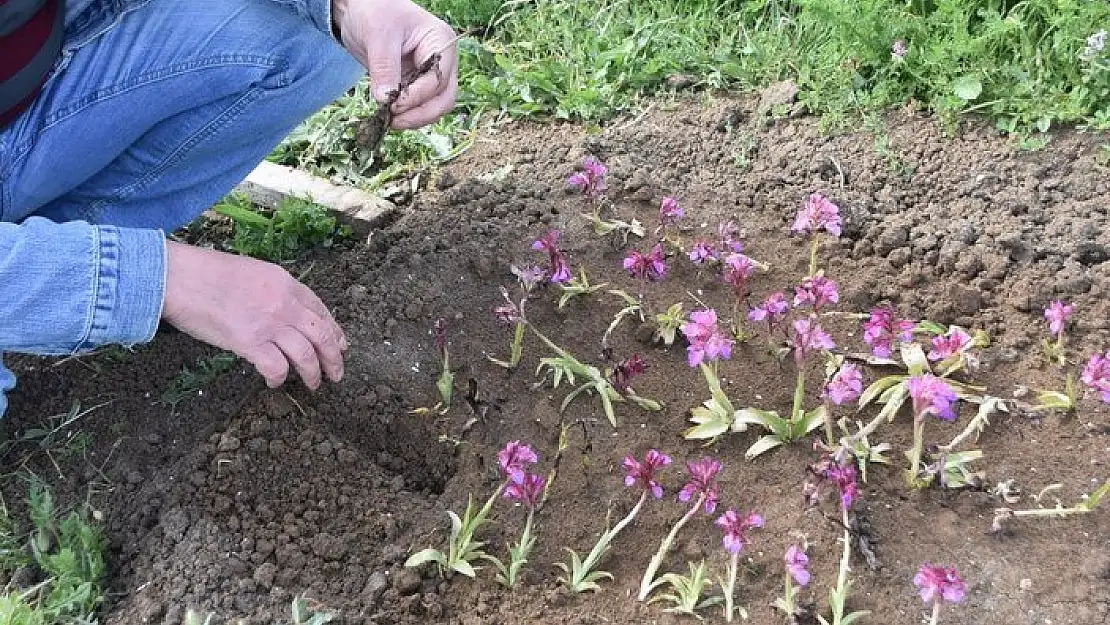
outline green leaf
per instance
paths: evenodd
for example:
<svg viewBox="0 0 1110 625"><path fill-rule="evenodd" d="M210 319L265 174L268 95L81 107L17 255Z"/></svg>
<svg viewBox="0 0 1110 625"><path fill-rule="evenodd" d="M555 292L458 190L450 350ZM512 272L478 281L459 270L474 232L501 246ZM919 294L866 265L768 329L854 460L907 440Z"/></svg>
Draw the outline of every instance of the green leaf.
<svg viewBox="0 0 1110 625"><path fill-rule="evenodd" d="M453 391L454 374L450 371L445 369L440 376L436 383L436 385L445 406L450 406Z"/></svg>
<svg viewBox="0 0 1110 625"><path fill-rule="evenodd" d="M773 435L766 435L762 437L745 452L745 457L750 460L774 448L783 444L783 440L777 436Z"/></svg>
<svg viewBox="0 0 1110 625"><path fill-rule="evenodd" d="M811 432L824 424L827 411L826 406L821 406L806 413L801 421L796 424L794 428L792 439L796 440Z"/></svg>
<svg viewBox="0 0 1110 625"><path fill-rule="evenodd" d="M721 436L729 431L729 423L710 419L684 431L683 437L688 440L700 440L713 439ZM701 408L694 408L695 414Z"/></svg>
<svg viewBox="0 0 1110 625"><path fill-rule="evenodd" d="M861 394L858 404L860 409L862 409L872 402L882 393L892 386L906 379L904 375L892 375L881 378L873 383Z"/></svg>
<svg viewBox="0 0 1110 625"><path fill-rule="evenodd" d="M841 621L841 625L850 625L860 619L870 614L870 611L857 611L849 614L844 617Z"/></svg>
<svg viewBox="0 0 1110 625"><path fill-rule="evenodd" d="M967 102L977 99L981 95L983 88L981 81L977 77L970 75L966 75L957 79L953 84L953 90L955 95L959 98Z"/></svg>
<svg viewBox="0 0 1110 625"><path fill-rule="evenodd" d="M456 571L468 577L472 578L476 578L476 571L470 563L464 560L457 561L452 568Z"/></svg>
<svg viewBox="0 0 1110 625"><path fill-rule="evenodd" d="M463 522L457 514L452 511L447 511L447 515L450 517L451 523L451 535L452 539L460 535L464 526Z"/></svg>
<svg viewBox="0 0 1110 625"><path fill-rule="evenodd" d="M429 562L434 562L446 568L447 562L447 557L440 551L433 549L426 549L414 554L407 559L404 566L408 568L413 568L418 567Z"/></svg>

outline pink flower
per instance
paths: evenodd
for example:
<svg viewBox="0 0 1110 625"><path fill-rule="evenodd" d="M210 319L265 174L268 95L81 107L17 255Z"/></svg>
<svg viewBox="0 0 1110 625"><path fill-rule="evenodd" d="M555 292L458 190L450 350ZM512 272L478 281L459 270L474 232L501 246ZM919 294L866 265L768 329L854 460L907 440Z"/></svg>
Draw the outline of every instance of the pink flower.
<svg viewBox="0 0 1110 625"><path fill-rule="evenodd" d="M1092 355L1085 367L1081 377L1082 381L1094 390L1100 393L1101 397L1104 402L1110 403L1110 351L1103 355L1096 354Z"/></svg>
<svg viewBox="0 0 1110 625"><path fill-rule="evenodd" d="M798 213L790 231L795 233L811 235L822 229L837 237L841 234L842 223L838 206L820 194L816 193L810 195L804 206Z"/></svg>
<svg viewBox="0 0 1110 625"><path fill-rule="evenodd" d="M610 378L611 383L616 390L624 392L629 389L632 379L644 373L647 368L646 362L638 355L633 355L615 366Z"/></svg>
<svg viewBox="0 0 1110 625"><path fill-rule="evenodd" d="M865 342L871 346L874 355L883 358L891 357L896 342L908 343L913 340L912 331L916 324L910 320L898 319L896 311L891 307L885 306L872 309L869 319L863 323L864 335Z"/></svg>
<svg viewBox="0 0 1110 625"><path fill-rule="evenodd" d="M808 304L813 306L814 310L819 310L827 304L839 302L838 286L836 282L823 276L805 277L801 284L795 291L794 306L797 307Z"/></svg>
<svg viewBox="0 0 1110 625"><path fill-rule="evenodd" d="M891 49L892 57L898 59L903 59L908 52L907 44L902 40L897 40L893 42Z"/></svg>
<svg viewBox="0 0 1110 625"><path fill-rule="evenodd" d="M657 499L662 498L663 492L661 485L656 481L656 472L662 468L672 463L672 459L658 450L651 449L646 452L644 462L639 462L631 454L623 459L623 466L626 472L625 485L629 487L637 485L649 491Z"/></svg>
<svg viewBox="0 0 1110 625"><path fill-rule="evenodd" d="M666 276L668 269L665 259L663 244L656 244L650 254L642 254L634 249L623 261L623 266L635 277L646 280L661 280Z"/></svg>
<svg viewBox="0 0 1110 625"><path fill-rule="evenodd" d="M545 270L537 265L530 265L523 268L519 268L514 265L510 267L511 272L517 277L520 283L526 291L530 291L544 279L546 275Z"/></svg>
<svg viewBox="0 0 1110 625"><path fill-rule="evenodd" d="M825 396L836 405L842 405L855 400L863 393L863 375L859 366L851 363L844 363L837 373L829 382L826 387Z"/></svg>
<svg viewBox="0 0 1110 625"><path fill-rule="evenodd" d="M834 483L839 492L841 504L843 508L847 509L851 507L858 493L857 473L855 465L850 463L842 464L830 463L824 471L823 476L825 479Z"/></svg>
<svg viewBox="0 0 1110 625"><path fill-rule="evenodd" d="M661 225L673 225L684 216L684 209L680 206L675 198L671 197L665 197L662 202L660 209L659 217Z"/></svg>
<svg viewBox="0 0 1110 625"><path fill-rule="evenodd" d="M719 496L716 478L721 469L721 463L713 458L706 457L694 462L686 462L687 470L690 475L690 480L681 490L678 496L679 501L689 502L696 496L705 495L704 504L704 509L707 514L712 514L716 507L719 500Z"/></svg>
<svg viewBox="0 0 1110 625"><path fill-rule="evenodd" d="M688 362L691 367L696 367L708 360L730 359L732 346L734 341L723 334L717 325L717 316L714 309L692 311L688 321L679 328L688 341Z"/></svg>
<svg viewBox="0 0 1110 625"><path fill-rule="evenodd" d="M722 270L722 279L733 288L737 295L742 297L747 295L747 283L755 271L756 267L752 259L745 255L740 253L730 253L724 260L724 266Z"/></svg>
<svg viewBox="0 0 1110 625"><path fill-rule="evenodd" d="M520 502L533 510L538 506L545 490L546 481L543 476L521 472L511 476L510 483L506 488L503 496Z"/></svg>
<svg viewBox="0 0 1110 625"><path fill-rule="evenodd" d="M944 420L951 421L957 418L955 407L958 397L949 384L942 379L931 374L925 374L916 376L911 376L907 382L909 393L913 401L913 407L915 418L921 418L930 413Z"/></svg>
<svg viewBox="0 0 1110 625"><path fill-rule="evenodd" d="M748 537L748 532L754 528L763 528L764 520L759 514L752 512L745 517L741 517L735 510L730 509L721 515L714 523L724 531L723 544L726 550L734 554L741 552L744 547L751 542Z"/></svg>
<svg viewBox="0 0 1110 625"><path fill-rule="evenodd" d="M925 563L920 568L912 582L918 587L921 598L927 604L942 600L951 603L958 603L963 601L966 595L967 586L954 567L947 567Z"/></svg>
<svg viewBox="0 0 1110 625"><path fill-rule="evenodd" d="M700 239L695 242L693 249L688 254L691 261L696 264L700 265L717 258L717 254L712 245L705 241Z"/></svg>
<svg viewBox="0 0 1110 625"><path fill-rule="evenodd" d="M952 328L947 335L933 337L932 342L933 346L928 355L929 361L944 361L950 358L959 356L971 343L972 339L966 332L959 328Z"/></svg>
<svg viewBox="0 0 1110 625"><path fill-rule="evenodd" d="M434 341L436 349L441 359L445 356L447 347L446 326L446 320L442 318L438 318L434 323Z"/></svg>
<svg viewBox="0 0 1110 625"><path fill-rule="evenodd" d="M1064 304L1062 301L1056 300L1049 305L1044 312L1045 318L1049 321L1051 334L1055 337L1059 337L1064 330L1074 310L1074 305Z"/></svg>
<svg viewBox="0 0 1110 625"><path fill-rule="evenodd" d="M821 349L833 349L835 345L831 338L821 327L815 318L799 319L794 321L795 334L794 341L795 358L797 363L801 364L811 352Z"/></svg>
<svg viewBox="0 0 1110 625"><path fill-rule="evenodd" d="M597 159L591 156L587 156L584 161L584 171L573 174L567 180L567 185L581 191L592 200L598 199L606 189L606 181L607 167Z"/></svg>
<svg viewBox="0 0 1110 625"><path fill-rule="evenodd" d="M796 545L792 544L787 550L785 554L786 570L799 586L806 586L809 582L811 578L811 573L807 570L809 559L805 552Z"/></svg>
<svg viewBox="0 0 1110 625"><path fill-rule="evenodd" d="M558 248L558 243L561 233L557 230L552 230L542 238L535 241L531 247L535 250L548 251L551 268L551 273L550 282L555 283L565 283L571 281L572 278L570 268L564 253Z"/></svg>
<svg viewBox="0 0 1110 625"><path fill-rule="evenodd" d="M498 461L502 474L510 479L524 474L526 465L537 463L538 457L530 446L516 439L508 443L498 452Z"/></svg>
<svg viewBox="0 0 1110 625"><path fill-rule="evenodd" d="M767 321L769 329L774 326L790 311L790 304L783 292L776 292L771 294L759 305L749 311L748 318L754 322Z"/></svg>
<svg viewBox="0 0 1110 625"><path fill-rule="evenodd" d="M723 251L730 251L736 253L742 252L743 245L739 238L741 231L738 225L732 221L724 221L719 224L718 229L719 248Z"/></svg>

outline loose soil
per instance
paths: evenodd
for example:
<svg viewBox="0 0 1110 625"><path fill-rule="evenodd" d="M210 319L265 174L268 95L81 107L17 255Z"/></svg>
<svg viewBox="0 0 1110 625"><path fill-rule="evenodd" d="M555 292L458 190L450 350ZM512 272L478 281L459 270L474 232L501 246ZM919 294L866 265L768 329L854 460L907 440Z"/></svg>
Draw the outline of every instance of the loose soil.
<svg viewBox="0 0 1110 625"><path fill-rule="evenodd" d="M885 300L914 317L984 329L995 339L974 379L1007 399L1021 386L1061 388L1063 376L1040 356L1043 305L1057 296L1077 304L1071 344L1085 355L1110 347L1109 176L1097 158L1105 136L1062 131L1042 151L1024 152L987 126L972 123L958 138L947 138L933 120L909 109L889 116L889 154L881 154L870 132L823 135L813 119L761 120L754 100L658 102L646 113L595 132L564 124L515 124L484 131L471 151L442 169L391 225L297 265L347 330L352 344L345 381L312 394L294 383L272 392L244 365L171 410L156 400L182 367L215 351L169 329L127 358L14 359L21 378L4 425L14 437L80 400L85 407L104 404L83 418L74 431L92 433L91 444L34 454L26 465L55 485L69 502L89 497L107 521L112 569L104 623L179 623L188 606L260 624L287 618L291 598L304 595L349 623L553 624L672 623L681 619L630 599L650 555L684 508L673 500L682 478L676 465L666 475L667 498L650 504L618 540L606 568L616 577L597 595L569 596L555 582L566 547L587 552L608 518L626 513L634 497L622 487L620 458L655 446L685 461L710 452L724 460L722 506L762 512L768 525L755 533L739 595L754 624L781 622L770 606L781 591L783 549L804 534L816 577L802 596L823 606L837 573L839 527L818 513L804 510L801 490L816 454L807 441L746 462L743 453L759 434L735 434L706 449L681 437L689 410L709 396L700 375L686 365L684 348L652 346L632 323L614 333L614 357L643 354L651 366L636 390L666 404L659 414L620 404L615 432L593 398L579 398L560 416L564 388L538 387L532 373L545 349L529 338L522 367L511 376L486 358L506 356L510 335L489 313L501 285L512 286L508 265L539 258L528 244L550 228L561 228L574 266L586 266L593 280L639 292L658 307L696 298L727 310L727 291L683 261L664 282L641 288L620 270L625 246L593 234L563 182L590 153L606 161L617 215L652 223L663 195L678 196L697 234L730 217L744 228L747 253L773 266L753 282L754 298L793 285L806 271L807 250L787 229L807 194L822 191L840 205L846 218L843 237L822 248L822 266L842 287L841 311L862 312ZM944 623L1087 624L1110 622L1110 511L1064 520L1020 520L1003 536L989 535L996 483L1013 478L1028 497L1054 482L1068 504L1110 475L1110 417L1095 395L1086 396L1076 419L1014 411L993 421L980 439L983 489L908 492L901 474L912 428L904 414L874 438L895 445L892 467L873 467L857 510L876 542L877 566L854 560L852 608L871 611L868 623L913 625L924 612L910 579L924 560L956 565L971 585L966 603L944 611ZM443 543L449 510L462 511L469 493L484 499L497 484L495 450L511 439L530 440L549 469L563 422L574 423L547 505L537 514L538 543L520 588L500 590L486 569L476 581L402 569L408 553ZM551 289L531 303L532 322L584 361L603 363L598 341L621 303L602 291L556 312ZM757 337L721 368L735 403L789 411L794 373L767 356ZM450 412L439 417L409 413L436 403L437 362L430 329L436 317L446 318L459 389ZM677 571L704 557L720 573L725 558L711 518L701 515L686 528L665 568ZM483 536L496 554L518 535L525 515L505 502ZM958 424L928 423L930 441L950 440L971 415L966 407ZM861 349L858 326L835 323L838 343ZM5 496L10 503L25 496L24 484L9 479ZM463 399L472 379L481 407L476 414Z"/></svg>

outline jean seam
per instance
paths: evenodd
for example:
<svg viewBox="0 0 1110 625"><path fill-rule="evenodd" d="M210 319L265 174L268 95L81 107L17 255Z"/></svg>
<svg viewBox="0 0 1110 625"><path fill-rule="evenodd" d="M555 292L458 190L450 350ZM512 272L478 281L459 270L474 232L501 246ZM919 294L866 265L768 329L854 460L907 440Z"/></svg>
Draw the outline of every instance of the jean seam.
<svg viewBox="0 0 1110 625"><path fill-rule="evenodd" d="M102 231L100 227L91 228L92 236L92 242L93 264L96 269L92 273L92 282L90 289L89 307L86 312L86 319L81 335L78 340L77 344L73 346L72 350L75 354L80 350L82 345L87 344L94 330L94 319L96 312L97 302L100 296L102 263Z"/></svg>

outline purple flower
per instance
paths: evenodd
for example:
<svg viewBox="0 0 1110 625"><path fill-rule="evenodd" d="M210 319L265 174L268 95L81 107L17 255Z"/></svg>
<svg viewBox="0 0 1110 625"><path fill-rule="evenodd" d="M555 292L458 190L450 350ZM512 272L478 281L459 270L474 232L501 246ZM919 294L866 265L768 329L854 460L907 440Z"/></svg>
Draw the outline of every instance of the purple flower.
<svg viewBox="0 0 1110 625"><path fill-rule="evenodd" d="M1110 403L1110 351L1103 355L1096 354L1092 355L1085 367L1081 377L1082 381L1094 390L1100 393L1101 397L1104 402Z"/></svg>
<svg viewBox="0 0 1110 625"><path fill-rule="evenodd" d="M829 463L828 467L824 469L823 476L825 479L835 484L840 496L841 506L846 509L850 508L858 493L857 473L855 465L850 463L843 464Z"/></svg>
<svg viewBox="0 0 1110 625"><path fill-rule="evenodd" d="M959 328L952 328L947 335L933 337L932 342L933 346L928 355L929 361L944 361L953 357L957 357L971 344L972 338L966 332Z"/></svg>
<svg viewBox="0 0 1110 625"><path fill-rule="evenodd" d="M442 318L438 318L434 323L434 339L435 347L441 359L446 355L447 342L446 331L446 320Z"/></svg>
<svg viewBox="0 0 1110 625"><path fill-rule="evenodd" d="M631 454L623 459L623 466L626 472L625 485L630 487L637 484L641 487L651 492L656 499L662 498L663 492L661 485L656 481L656 471L672 463L672 459L658 450L651 449L646 452L643 462L638 461Z"/></svg>
<svg viewBox="0 0 1110 625"><path fill-rule="evenodd" d="M791 232L811 235L822 229L837 237L841 234L842 223L838 206L819 193L814 193L809 196L803 208L799 211L791 228Z"/></svg>
<svg viewBox="0 0 1110 625"><path fill-rule="evenodd" d="M899 59L903 59L908 52L908 47L904 40L898 40L894 41L891 47L892 57Z"/></svg>
<svg viewBox="0 0 1110 625"><path fill-rule="evenodd" d="M644 373L647 368L646 362L638 355L634 355L617 364L614 368L610 378L611 383L616 390L623 392L627 391L630 387L632 379Z"/></svg>
<svg viewBox="0 0 1110 625"><path fill-rule="evenodd" d="M754 322L767 321L769 328L776 325L789 311L791 307L789 302L783 292L776 292L771 294L759 305L749 311L748 318Z"/></svg>
<svg viewBox="0 0 1110 625"><path fill-rule="evenodd" d="M871 346L874 355L883 358L891 357L896 342L909 343L913 338L912 331L916 324L910 320L898 319L896 311L891 306L872 308L869 319L863 323L864 335L865 342Z"/></svg>
<svg viewBox="0 0 1110 625"><path fill-rule="evenodd" d="M1058 338L1065 328L1069 319L1074 311L1074 305L1065 304L1061 301L1057 300L1051 303L1046 309L1044 314L1050 325L1050 331L1053 336Z"/></svg>
<svg viewBox="0 0 1110 625"><path fill-rule="evenodd" d="M530 291L544 279L546 275L545 270L537 265L530 265L523 268L519 268L514 265L510 267L510 271L517 277L519 281L526 291Z"/></svg>
<svg viewBox="0 0 1110 625"><path fill-rule="evenodd" d="M567 180L567 185L581 191L592 200L598 199L606 189L606 181L607 167L597 159L591 156L587 156L584 161L584 171L573 174Z"/></svg>
<svg viewBox="0 0 1110 625"><path fill-rule="evenodd" d="M684 209L680 206L675 198L671 197L665 197L662 202L660 209L659 217L661 225L673 225L684 216Z"/></svg>
<svg viewBox="0 0 1110 625"><path fill-rule="evenodd" d="M546 481L544 476L522 472L511 476L510 483L506 488L503 496L510 499L521 502L529 508L534 509L538 506L545 490Z"/></svg>
<svg viewBox="0 0 1110 625"><path fill-rule="evenodd" d="M836 282L821 275L804 278L801 284L795 291L794 306L797 307L808 304L813 306L814 310L819 310L827 304L839 302L838 286Z"/></svg>
<svg viewBox="0 0 1110 625"><path fill-rule="evenodd" d="M927 604L942 600L951 603L958 603L963 601L966 595L967 586L954 567L947 567L925 563L920 568L912 582L918 587L921 598Z"/></svg>
<svg viewBox="0 0 1110 625"><path fill-rule="evenodd" d="M502 474L510 479L524 474L526 465L537 463L538 457L530 446L516 439L508 443L498 452L498 461Z"/></svg>
<svg viewBox="0 0 1110 625"><path fill-rule="evenodd" d="M863 375L860 367L852 363L844 363L827 385L825 391L825 396L836 405L842 405L855 400L863 393Z"/></svg>
<svg viewBox="0 0 1110 625"><path fill-rule="evenodd" d="M833 349L835 345L831 338L821 327L815 318L799 319L794 321L795 336L794 341L795 358L797 363L801 364L811 352L821 349Z"/></svg>
<svg viewBox="0 0 1110 625"><path fill-rule="evenodd" d="M695 242L693 249L688 254L691 261L696 264L700 265L717 258L717 253L710 243L700 239Z"/></svg>
<svg viewBox="0 0 1110 625"><path fill-rule="evenodd" d="M555 283L565 283L571 281L572 278L569 265L563 252L558 248L558 243L561 233L557 230L552 230L542 238L535 241L531 247L535 250L548 251L551 268L551 273L550 282Z"/></svg>
<svg viewBox="0 0 1110 625"><path fill-rule="evenodd" d="M718 327L716 313L713 309L692 311L688 321L682 325L680 329L688 342L688 362L691 367L696 367L708 360L728 359L731 355L731 349L734 341L723 334Z"/></svg>
<svg viewBox="0 0 1110 625"><path fill-rule="evenodd" d="M738 225L732 221L724 221L719 224L718 229L719 249L736 253L742 252L743 248L743 244L739 239L741 231Z"/></svg>
<svg viewBox="0 0 1110 625"><path fill-rule="evenodd" d="M915 418L921 418L930 413L943 420L952 421L958 417L954 407L958 399L957 395L950 385L942 379L931 374L925 374L910 377L907 383L909 393L913 401L913 407Z"/></svg>
<svg viewBox="0 0 1110 625"><path fill-rule="evenodd" d="M745 255L740 253L731 253L724 260L724 265L722 271L722 277L725 283L729 284L740 298L747 295L747 283L755 271L756 267L752 259Z"/></svg>
<svg viewBox="0 0 1110 625"><path fill-rule="evenodd" d="M809 559L804 550L792 544L787 550L784 557L786 565L786 570L799 586L807 586L811 578L811 573L807 570Z"/></svg>
<svg viewBox="0 0 1110 625"><path fill-rule="evenodd" d="M635 277L646 280L661 280L666 276L668 269L665 259L663 244L656 244L650 254L643 254L633 249L623 262L623 266Z"/></svg>
<svg viewBox="0 0 1110 625"><path fill-rule="evenodd" d="M712 514L716 507L719 500L719 496L716 478L721 469L721 463L713 458L706 457L694 462L686 462L687 470L690 475L690 480L681 490L678 496L679 501L689 502L696 496L704 495L704 509L707 514Z"/></svg>
<svg viewBox="0 0 1110 625"><path fill-rule="evenodd" d="M726 550L734 554L741 552L745 545L749 544L748 531L754 528L763 528L764 520L759 514L752 512L745 517L741 517L734 509L725 511L714 523L723 530L724 534L722 542Z"/></svg>

